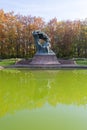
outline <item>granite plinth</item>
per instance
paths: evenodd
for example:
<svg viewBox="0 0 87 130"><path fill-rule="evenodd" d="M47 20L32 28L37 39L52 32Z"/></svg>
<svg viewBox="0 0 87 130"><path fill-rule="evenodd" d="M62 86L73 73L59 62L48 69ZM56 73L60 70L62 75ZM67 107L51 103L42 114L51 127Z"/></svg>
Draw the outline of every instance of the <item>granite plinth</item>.
<svg viewBox="0 0 87 130"><path fill-rule="evenodd" d="M34 55L34 56L31 62L30 61L30 65L56 65L60 64L55 54L54 53L52 54L38 54Z"/></svg>

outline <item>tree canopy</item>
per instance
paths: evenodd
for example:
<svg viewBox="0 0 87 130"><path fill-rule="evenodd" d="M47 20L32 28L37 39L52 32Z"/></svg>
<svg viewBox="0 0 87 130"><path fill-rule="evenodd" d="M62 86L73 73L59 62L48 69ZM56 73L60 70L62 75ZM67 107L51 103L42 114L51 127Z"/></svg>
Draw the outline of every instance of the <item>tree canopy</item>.
<svg viewBox="0 0 87 130"><path fill-rule="evenodd" d="M0 58L22 57L26 57L25 58L33 56L36 50L34 44L34 40L32 35L32 31L36 30L40 30L45 32L51 39L51 45L54 52L56 53L57 57L62 58L60 57L66 58L79 57L83 57L87 58L87 19L83 20L75 20L73 21L69 20L63 21L59 21L55 18L54 18L48 21L50 22L45 22L43 18L39 17L32 17L31 15L25 16L18 14L15 15L14 12L5 13L3 10L0 10Z"/></svg>

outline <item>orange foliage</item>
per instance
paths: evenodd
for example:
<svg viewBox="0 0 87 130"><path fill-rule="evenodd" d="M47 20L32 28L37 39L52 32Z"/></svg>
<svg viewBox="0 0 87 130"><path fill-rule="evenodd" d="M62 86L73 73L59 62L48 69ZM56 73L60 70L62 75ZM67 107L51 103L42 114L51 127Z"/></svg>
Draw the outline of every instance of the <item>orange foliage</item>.
<svg viewBox="0 0 87 130"><path fill-rule="evenodd" d="M27 16L18 15L14 15L14 12L5 13L3 10L0 10L0 57L6 58L11 57L32 57L35 52L34 39L33 41L32 31L36 30L40 30L46 32L50 38L51 40L52 48L58 57L87 57L87 20L81 21L80 20L74 21L59 21L55 18L51 19L47 24L41 17L32 17L31 15Z"/></svg>

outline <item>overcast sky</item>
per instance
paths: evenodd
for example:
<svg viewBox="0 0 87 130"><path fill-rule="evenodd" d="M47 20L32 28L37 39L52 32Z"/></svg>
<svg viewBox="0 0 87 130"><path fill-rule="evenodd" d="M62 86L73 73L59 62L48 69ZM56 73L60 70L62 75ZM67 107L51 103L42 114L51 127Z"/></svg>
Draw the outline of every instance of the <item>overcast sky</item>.
<svg viewBox="0 0 87 130"><path fill-rule="evenodd" d="M59 20L78 20L76 19L85 20L83 19L87 18L87 0L1 0L0 3L0 9L2 9L6 12L14 11L15 14L21 13L19 14L26 15L37 16L37 17L39 16L43 18L44 18L45 21L49 21L51 19L55 17Z"/></svg>

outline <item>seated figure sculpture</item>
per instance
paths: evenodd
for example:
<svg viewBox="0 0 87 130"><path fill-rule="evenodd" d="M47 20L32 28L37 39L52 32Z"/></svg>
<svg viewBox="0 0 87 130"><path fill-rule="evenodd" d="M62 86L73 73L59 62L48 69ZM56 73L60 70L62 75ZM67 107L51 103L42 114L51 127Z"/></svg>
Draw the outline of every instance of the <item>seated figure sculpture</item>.
<svg viewBox="0 0 87 130"><path fill-rule="evenodd" d="M54 52L50 49L51 47L50 40L48 36L43 32L37 30L32 32L34 39L36 47L37 53L45 53L50 54L48 53L52 53ZM41 44L40 41L40 39L44 40L44 43Z"/></svg>

